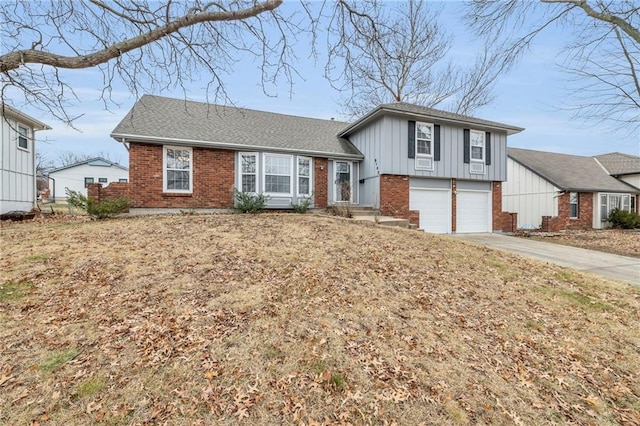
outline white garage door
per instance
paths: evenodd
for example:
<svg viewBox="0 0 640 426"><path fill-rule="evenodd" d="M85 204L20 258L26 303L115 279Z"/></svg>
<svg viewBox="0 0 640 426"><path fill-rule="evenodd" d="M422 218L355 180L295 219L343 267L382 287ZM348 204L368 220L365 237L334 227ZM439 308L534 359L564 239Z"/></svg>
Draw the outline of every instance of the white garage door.
<svg viewBox="0 0 640 426"><path fill-rule="evenodd" d="M419 189L410 189L410 210L419 210L419 228L427 232L444 234L451 232L451 201L450 190Z"/></svg>
<svg viewBox="0 0 640 426"><path fill-rule="evenodd" d="M456 233L478 233L491 232L492 228L491 219L491 192L485 191L470 191L458 190L456 202Z"/></svg>

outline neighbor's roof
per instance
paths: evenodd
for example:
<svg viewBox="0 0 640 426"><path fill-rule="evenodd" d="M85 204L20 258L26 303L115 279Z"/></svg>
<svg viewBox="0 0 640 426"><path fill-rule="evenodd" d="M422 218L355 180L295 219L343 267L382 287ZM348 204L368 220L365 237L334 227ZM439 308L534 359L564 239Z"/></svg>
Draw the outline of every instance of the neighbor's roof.
<svg viewBox="0 0 640 426"><path fill-rule="evenodd" d="M47 171L46 174L50 174L82 165L88 164L94 166L105 167L109 167L113 166L119 168L128 172L128 168L123 166L119 164L105 159L101 157L96 157L82 161L81 161L68 165L53 169Z"/></svg>
<svg viewBox="0 0 640 426"><path fill-rule="evenodd" d="M518 133L524 130L523 128L501 123L435 109L402 102L395 103L383 104L372 110L343 130L338 136L345 137L375 119L386 114L399 114L412 117L421 120L434 121L471 126L491 130L497 130L506 131L508 135Z"/></svg>
<svg viewBox="0 0 640 426"><path fill-rule="evenodd" d="M610 174L615 176L631 174L640 174L640 157L632 155L616 152L594 156L600 163Z"/></svg>
<svg viewBox="0 0 640 426"><path fill-rule="evenodd" d="M337 136L338 132L345 127L346 123L336 121L301 117L268 112L175 99L149 95L144 95L112 132L111 136L122 142L135 141L154 143L173 143L194 146L216 147L232 149L266 149L285 152L302 152L310 154L355 158L364 158L351 142Z"/></svg>
<svg viewBox="0 0 640 426"><path fill-rule="evenodd" d="M50 126L22 112L17 109L10 106L6 104L0 104L0 115L11 117L25 124L29 124L31 126L36 130L48 130L52 129Z"/></svg>
<svg viewBox="0 0 640 426"><path fill-rule="evenodd" d="M508 148L508 156L540 176L562 190L580 192L614 192L637 193L637 189L609 175L593 157L588 157L516 148Z"/></svg>

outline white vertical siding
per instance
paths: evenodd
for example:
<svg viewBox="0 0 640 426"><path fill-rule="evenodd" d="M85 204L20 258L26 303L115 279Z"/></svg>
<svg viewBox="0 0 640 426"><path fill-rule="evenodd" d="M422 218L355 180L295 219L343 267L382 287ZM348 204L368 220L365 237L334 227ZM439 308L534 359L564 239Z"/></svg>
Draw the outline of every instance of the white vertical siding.
<svg viewBox="0 0 640 426"><path fill-rule="evenodd" d="M544 179L530 170L509 158L507 161L507 180L503 183L502 190L502 207L504 211L513 212L518 213L518 228L530 225L537 227L541 224L542 216L557 216L558 212L558 208L557 195L560 190Z"/></svg>
<svg viewBox="0 0 640 426"><path fill-rule="evenodd" d="M35 202L34 143L34 133L32 127L9 118L5 119L0 117L2 123L0 159L0 212L4 213L13 210L30 210ZM17 124L29 128L28 150L18 148Z"/></svg>
<svg viewBox="0 0 640 426"><path fill-rule="evenodd" d="M621 176L619 179L639 189L640 189L640 174L633 174L635 175Z"/></svg>
<svg viewBox="0 0 640 426"><path fill-rule="evenodd" d="M57 199L66 199L66 188L87 195L87 191L84 185L84 177L93 178L95 183L100 183L98 178L106 178L108 183L102 183L103 187L107 186L110 182L117 182L121 179L128 179L128 170L124 170L118 167L112 166L103 166L83 164L55 172L49 174L50 178L55 179L55 194L51 194ZM53 182L49 185L54 186Z"/></svg>

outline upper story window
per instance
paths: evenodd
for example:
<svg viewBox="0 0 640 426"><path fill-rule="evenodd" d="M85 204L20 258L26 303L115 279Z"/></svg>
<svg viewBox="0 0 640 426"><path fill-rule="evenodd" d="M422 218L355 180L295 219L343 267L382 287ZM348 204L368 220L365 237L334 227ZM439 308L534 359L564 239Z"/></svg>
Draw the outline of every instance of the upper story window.
<svg viewBox="0 0 640 426"><path fill-rule="evenodd" d="M311 195L311 159L304 157L298 157L298 195L305 196Z"/></svg>
<svg viewBox="0 0 640 426"><path fill-rule="evenodd" d="M173 147L165 146L163 150L164 151L163 160L163 172L164 192L187 193L192 193L193 189L192 180L193 165L191 148Z"/></svg>
<svg viewBox="0 0 640 426"><path fill-rule="evenodd" d="M270 154L264 154L264 192L272 194L283 194L292 195L291 187L292 183L292 155Z"/></svg>
<svg viewBox="0 0 640 426"><path fill-rule="evenodd" d="M27 127L20 125L17 126L18 134L18 147L25 150L28 150L29 130Z"/></svg>
<svg viewBox="0 0 640 426"><path fill-rule="evenodd" d="M485 163L485 132L470 130L470 146L471 150L470 155L471 161L475 161Z"/></svg>
<svg viewBox="0 0 640 426"><path fill-rule="evenodd" d="M432 156L433 127L433 125L431 124L417 122L416 125L416 156Z"/></svg>
<svg viewBox="0 0 640 426"><path fill-rule="evenodd" d="M253 193L257 193L257 182L256 178L257 174L257 154L253 153L242 153L240 155L241 171L240 169L241 179L241 192Z"/></svg>
<svg viewBox="0 0 640 426"><path fill-rule="evenodd" d="M574 219L578 218L579 211L578 204L578 193L574 192L570 192L569 200L570 206L570 218Z"/></svg>

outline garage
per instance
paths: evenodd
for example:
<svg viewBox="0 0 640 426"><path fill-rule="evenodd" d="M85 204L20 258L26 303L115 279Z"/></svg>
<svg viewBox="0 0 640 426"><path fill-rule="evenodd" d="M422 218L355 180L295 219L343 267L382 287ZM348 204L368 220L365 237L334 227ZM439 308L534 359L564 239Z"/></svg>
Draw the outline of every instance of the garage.
<svg viewBox="0 0 640 426"><path fill-rule="evenodd" d="M456 233L479 233L492 232L491 195L491 191L465 190L458 188L456 198Z"/></svg>
<svg viewBox="0 0 640 426"><path fill-rule="evenodd" d="M450 189L442 188L410 188L410 209L419 211L419 228L427 232L443 234L451 232L451 193Z"/></svg>

